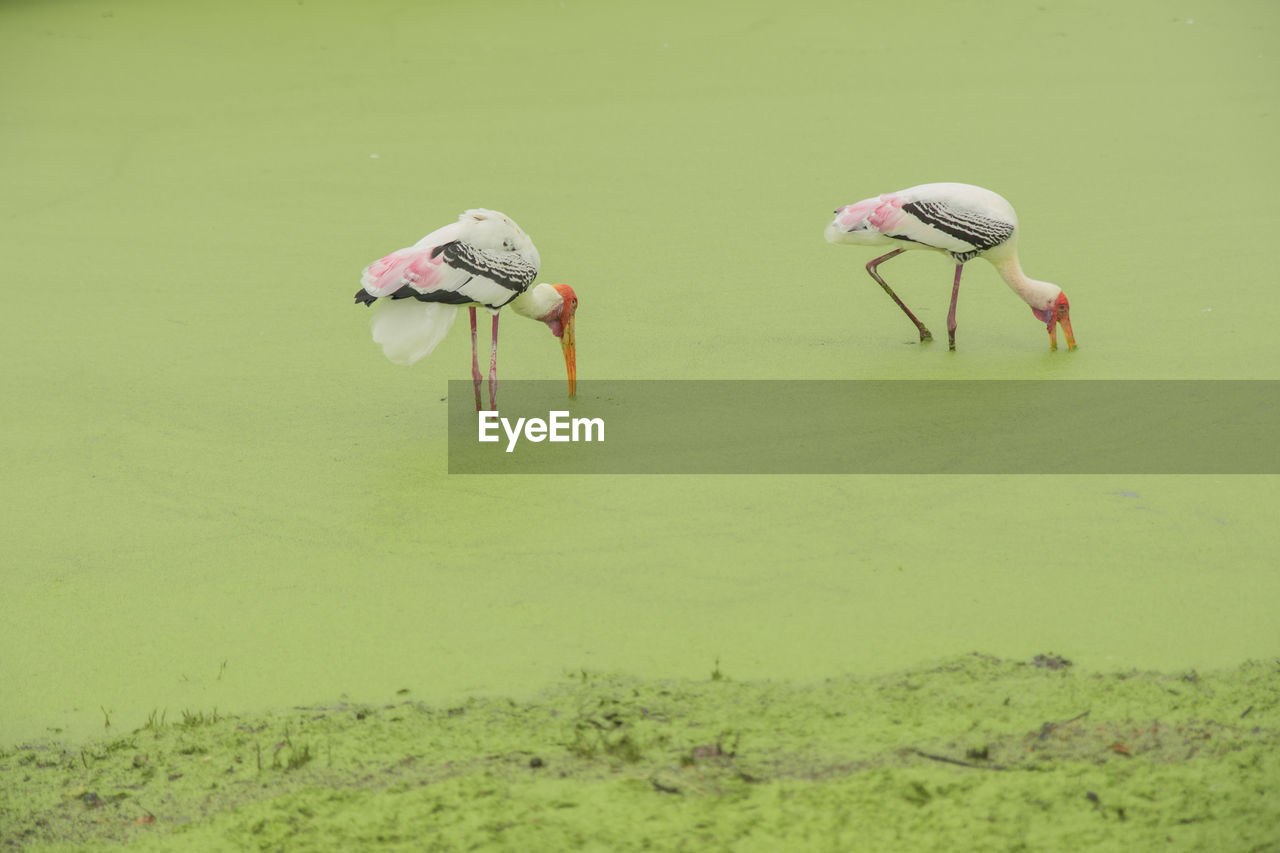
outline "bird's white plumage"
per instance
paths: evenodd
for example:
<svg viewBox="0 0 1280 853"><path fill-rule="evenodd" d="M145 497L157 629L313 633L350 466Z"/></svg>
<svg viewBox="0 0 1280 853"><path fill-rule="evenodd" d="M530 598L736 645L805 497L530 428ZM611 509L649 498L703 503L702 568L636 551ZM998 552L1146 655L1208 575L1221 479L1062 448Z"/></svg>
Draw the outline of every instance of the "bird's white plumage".
<svg viewBox="0 0 1280 853"><path fill-rule="evenodd" d="M1012 205L1000 195L984 188L960 183L930 183L856 202L838 210L835 219L827 226L825 237L828 242L870 245L897 245L903 248L930 248L961 256L982 253L1005 254L1016 245L1018 219Z"/></svg>
<svg viewBox="0 0 1280 853"><path fill-rule="evenodd" d="M415 363L430 354L448 333L458 313L457 306L435 303L423 303L408 299L400 300L380 300L375 307L371 326L373 340L381 346L386 357L393 363L407 366Z"/></svg>
<svg viewBox="0 0 1280 853"><path fill-rule="evenodd" d="M1016 226L1017 218L1014 208L1003 196L985 188L969 184L950 182L942 182L919 185L893 193L908 202L943 200L949 205L960 209L969 210L1006 221Z"/></svg>
<svg viewBox="0 0 1280 853"><path fill-rule="evenodd" d="M373 340L381 345L387 358L397 364L411 364L429 355L447 334L461 306L481 306L494 313L502 306L511 302L528 288L540 265L540 257L531 239L514 221L500 212L479 208L466 211L456 221L431 232L412 246L389 254L370 265L362 272L361 287L369 296L378 299L372 321ZM469 254L492 266L492 276L454 264L442 249L451 244L461 244ZM444 301L420 301L415 298L389 298L407 287L420 294L438 297Z"/></svg>
<svg viewBox="0 0 1280 853"><path fill-rule="evenodd" d="M1058 285L1028 278L1022 270L1017 255L1018 218L1011 204L999 194L978 186L960 183L928 183L870 198L837 209L823 236L829 243L892 246L893 250L867 264L868 273L880 284L919 329L922 342L932 335L877 272L877 266L909 249L926 249L947 253L956 264L948 322L949 338L954 349L955 316L962 266L973 257L984 257L1048 328L1052 348L1056 348L1056 323L1065 329L1070 349L1075 347L1069 320L1069 304Z"/></svg>

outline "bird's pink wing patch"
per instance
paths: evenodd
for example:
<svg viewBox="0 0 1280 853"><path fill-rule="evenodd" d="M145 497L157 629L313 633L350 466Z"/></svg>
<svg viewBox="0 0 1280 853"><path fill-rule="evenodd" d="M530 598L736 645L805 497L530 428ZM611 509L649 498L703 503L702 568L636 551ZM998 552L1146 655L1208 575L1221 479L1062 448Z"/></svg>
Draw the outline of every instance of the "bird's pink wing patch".
<svg viewBox="0 0 1280 853"><path fill-rule="evenodd" d="M900 198L889 194L847 205L837 213L836 221L846 231L853 231L868 228L883 232L894 227L903 216L901 209L903 202Z"/></svg>
<svg viewBox="0 0 1280 853"><path fill-rule="evenodd" d="M856 229L871 215L879 201L875 199L870 199L842 207L837 213L836 221L846 232Z"/></svg>
<svg viewBox="0 0 1280 853"><path fill-rule="evenodd" d="M389 296L407 285L424 293L438 285L442 275L443 253L431 258L432 247L413 247L399 250L372 263L362 273L361 286L373 297Z"/></svg>
<svg viewBox="0 0 1280 853"><path fill-rule="evenodd" d="M885 194L880 197L873 210L867 218L871 226L882 233L893 228L901 219L903 215L901 209L903 204L903 200L891 194Z"/></svg>

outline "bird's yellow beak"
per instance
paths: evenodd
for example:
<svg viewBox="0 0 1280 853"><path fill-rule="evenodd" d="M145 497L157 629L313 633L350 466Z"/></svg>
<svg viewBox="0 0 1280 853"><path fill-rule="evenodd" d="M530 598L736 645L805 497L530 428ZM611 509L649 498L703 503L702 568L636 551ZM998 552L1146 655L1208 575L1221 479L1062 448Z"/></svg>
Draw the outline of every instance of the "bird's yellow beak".
<svg viewBox="0 0 1280 853"><path fill-rule="evenodd" d="M1065 301L1059 303L1053 313L1053 318L1048 325L1048 349L1057 351L1057 327L1062 327L1062 333L1066 334L1066 348L1069 352L1075 348L1075 334L1071 333L1071 310Z"/></svg>
<svg viewBox="0 0 1280 853"><path fill-rule="evenodd" d="M1069 351L1076 349L1076 344L1069 316L1069 303L1065 294L1061 294L1053 307L1053 313L1047 325L1050 338L1051 350L1057 350L1057 327L1060 325L1064 331Z"/></svg>
<svg viewBox="0 0 1280 853"><path fill-rule="evenodd" d="M559 294L562 301L560 307L541 319L560 340L566 368L570 398L576 397L576 363L575 332L575 319L578 301L573 288L566 284L551 285Z"/></svg>
<svg viewBox="0 0 1280 853"><path fill-rule="evenodd" d="M1068 314L1065 310L1060 316L1056 318L1064 331L1069 352L1077 348ZM1051 349L1056 349L1056 342L1055 337L1051 330Z"/></svg>
<svg viewBox="0 0 1280 853"><path fill-rule="evenodd" d="M568 382L569 398L576 397L576 351L574 333L575 319L573 313L567 313L563 320L563 330L560 339L562 350L564 356Z"/></svg>

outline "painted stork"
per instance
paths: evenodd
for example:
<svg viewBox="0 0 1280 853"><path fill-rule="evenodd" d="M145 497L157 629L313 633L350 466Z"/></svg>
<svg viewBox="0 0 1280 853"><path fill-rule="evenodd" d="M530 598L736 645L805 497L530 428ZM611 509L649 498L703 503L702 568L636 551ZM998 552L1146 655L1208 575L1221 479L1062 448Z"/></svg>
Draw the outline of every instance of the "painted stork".
<svg viewBox="0 0 1280 853"><path fill-rule="evenodd" d="M476 408L480 411L482 378L477 353L477 308L484 308L493 315L489 375L489 407L496 410L498 323L500 309L509 305L517 314L544 322L561 342L571 398L576 394L576 360L574 321L578 300L570 285L534 283L541 259L531 239L509 216L493 210L471 209L459 216L458 220L427 235L412 247L401 249L374 262L363 271L360 290L355 294L355 302L368 306L381 299L372 322L373 338L393 363L411 365L431 353L448 331L460 307L467 306L470 314Z"/></svg>
<svg viewBox="0 0 1280 853"><path fill-rule="evenodd" d="M1008 285L1029 305L1037 318L1046 325L1052 351L1057 349L1057 325L1062 325L1069 351L1077 348L1069 318L1069 302L1063 290L1054 284L1029 278L1023 272L1016 253L1018 220L1010 202L988 189L960 183L932 183L882 195L836 209L835 218L825 229L825 239L834 244L897 245L893 250L869 262L865 268L918 328L921 341L932 340L932 335L877 272L878 265L910 249L930 249L948 254L956 264L948 321L949 347L955 349L956 311L959 284L964 263L979 255L990 261Z"/></svg>

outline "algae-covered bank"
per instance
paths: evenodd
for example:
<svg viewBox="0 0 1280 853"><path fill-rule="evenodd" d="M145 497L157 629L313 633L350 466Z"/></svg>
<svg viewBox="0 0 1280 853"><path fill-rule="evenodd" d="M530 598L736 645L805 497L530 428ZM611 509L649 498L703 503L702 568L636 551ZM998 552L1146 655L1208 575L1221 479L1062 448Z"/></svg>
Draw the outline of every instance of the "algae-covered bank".
<svg viewBox="0 0 1280 853"><path fill-rule="evenodd" d="M1262 851L1280 848L1280 661L1253 662L1219 673L1082 673L1057 654L1020 663L974 654L883 676L834 678L814 685L735 681L717 669L702 681L643 680L579 672L531 702L474 698L450 708L403 699L385 705L336 704L241 717L206 711L154 716L142 729L75 745L33 744L6 751L0 759L2 846L21 849L267 850L682 849L784 850L1159 850Z"/></svg>

